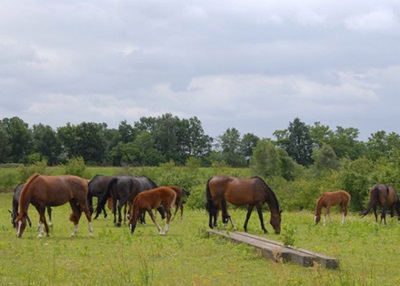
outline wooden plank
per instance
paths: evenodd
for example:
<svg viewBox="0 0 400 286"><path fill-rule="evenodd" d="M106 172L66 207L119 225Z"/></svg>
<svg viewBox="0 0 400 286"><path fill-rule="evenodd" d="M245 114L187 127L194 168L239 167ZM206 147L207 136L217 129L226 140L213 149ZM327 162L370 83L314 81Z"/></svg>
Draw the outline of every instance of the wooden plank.
<svg viewBox="0 0 400 286"><path fill-rule="evenodd" d="M209 235L214 235L221 236L234 242L239 243L245 243L254 247L260 252L262 256L275 261L290 262L307 267L318 265L328 268L337 268L339 264L337 259L333 258L317 253L311 251L284 246L282 242L275 241L261 237L242 232L230 232L214 230L209 230Z"/></svg>

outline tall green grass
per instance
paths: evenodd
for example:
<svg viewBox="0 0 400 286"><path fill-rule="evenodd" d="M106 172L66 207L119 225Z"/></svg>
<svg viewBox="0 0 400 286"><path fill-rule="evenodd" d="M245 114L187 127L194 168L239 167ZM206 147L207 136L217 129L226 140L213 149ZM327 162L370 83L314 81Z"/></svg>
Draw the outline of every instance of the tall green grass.
<svg viewBox="0 0 400 286"><path fill-rule="evenodd" d="M37 239L38 232L34 227L26 229L22 237L17 239L8 212L11 206L11 192L0 196L0 281L1 285L398 285L400 281L400 269L398 265L400 252L398 245L400 234L400 226L397 219L388 219L388 226L375 223L372 215L361 219L356 214L350 214L344 226L341 225L341 214L333 213L333 224L314 226L312 212L283 213L282 235L274 235L271 225L266 224L270 234L263 235L255 212L251 218L248 226L249 232L275 240L284 241L285 230L290 230L291 243L296 246L339 258L340 268L335 270L315 266L307 268L289 263L277 263L258 256L250 246L235 244L219 238L209 238L206 234L208 227L208 214L203 210L185 210L183 221L175 220L171 223L170 230L167 236L159 236L156 228L148 218L147 225L139 225L132 236L129 232L129 228L125 225L119 228L113 226L111 217L94 221L94 238L88 238L88 225L85 217L81 218L80 227L77 238L69 237L73 229L73 225L69 220L70 209L68 204L53 209L53 224L49 237ZM231 208L230 212L237 226L242 230L245 214L244 210ZM29 214L34 224L39 220L36 210L30 205ZM270 221L267 211L264 215L266 222Z"/></svg>

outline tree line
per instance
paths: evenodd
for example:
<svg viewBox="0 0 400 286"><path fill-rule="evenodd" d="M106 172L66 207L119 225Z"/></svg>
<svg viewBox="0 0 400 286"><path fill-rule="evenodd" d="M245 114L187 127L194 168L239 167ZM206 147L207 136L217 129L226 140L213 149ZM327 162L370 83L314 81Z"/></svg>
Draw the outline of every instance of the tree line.
<svg viewBox="0 0 400 286"><path fill-rule="evenodd" d="M388 158L400 149L400 136L395 133L377 132L369 137L367 142L359 141L359 129L339 127L332 131L329 126L315 122L313 126L307 125L298 118L289 123L288 129L274 131L275 139L259 137L251 133L247 133L242 136L235 127L228 128L222 135L213 138L205 134L200 120L196 117L181 119L168 113L158 117L143 117L132 125L125 120L121 121L117 129L108 128L106 123L85 122L75 125L69 123L55 130L48 125L36 124L31 127L18 117L5 118L0 121L0 163L31 163L46 159L48 166L62 164L75 157L82 157L87 165L109 165L116 166L125 165L154 166L171 161L178 165L185 165L191 159L199 160L201 166L212 166L212 164L225 164L232 167L247 167L250 161L270 169L267 173L277 172L279 166L272 166L280 161L282 173L288 172L287 168L293 168L292 163L307 167L317 165L319 171L328 168L337 168L340 160L347 159L353 161L360 158L366 158L375 161L381 158ZM262 162L262 152L270 152L268 162Z"/></svg>

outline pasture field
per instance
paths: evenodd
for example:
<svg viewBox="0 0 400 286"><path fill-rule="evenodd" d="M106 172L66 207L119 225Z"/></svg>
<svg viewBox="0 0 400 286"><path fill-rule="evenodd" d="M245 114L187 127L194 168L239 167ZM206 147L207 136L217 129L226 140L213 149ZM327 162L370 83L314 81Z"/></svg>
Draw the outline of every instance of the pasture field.
<svg viewBox="0 0 400 286"><path fill-rule="evenodd" d="M360 219L358 215L349 214L344 226L340 225L341 217L339 213L332 214L333 224L314 226L312 212L283 213L282 230L281 235L274 235L270 224L265 225L270 234L262 234L257 216L254 212L248 226L249 232L275 240L291 239L295 246L311 250L339 258L340 268L335 270L318 267L304 267L288 263L283 264L270 261L256 255L250 247L243 245L237 245L215 237L207 238L208 216L205 210L186 210L183 222L176 219L170 224L170 231L167 236L159 236L156 228L147 216L147 225L138 225L134 235L130 235L128 225L118 228L113 226L111 213L106 220L101 216L93 222L94 236L89 239L87 219L82 215L78 236L71 239L73 224L69 220L70 209L68 204L53 209L53 225L50 232L50 237L37 238L38 232L35 228L38 218L36 210L30 205L29 211L34 227L26 229L21 239L16 239L8 211L11 207L11 193L0 193L0 256L0 285L316 285L398 285L400 281L400 250L399 246L400 224L395 218L388 219L388 226L375 223L372 214ZM237 226L241 228L245 217L245 211L231 208L231 214ZM267 222L269 218L268 210L264 215Z"/></svg>

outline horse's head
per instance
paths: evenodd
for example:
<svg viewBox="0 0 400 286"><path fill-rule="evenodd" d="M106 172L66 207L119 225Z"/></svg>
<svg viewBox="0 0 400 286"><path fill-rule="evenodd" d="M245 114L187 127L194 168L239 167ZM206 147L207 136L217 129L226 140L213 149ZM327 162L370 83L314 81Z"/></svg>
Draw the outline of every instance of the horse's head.
<svg viewBox="0 0 400 286"><path fill-rule="evenodd" d="M274 229L274 230L276 234L280 234L281 230L281 216L282 210L278 210L280 211L277 213L271 213L271 216L270 223Z"/></svg>
<svg viewBox="0 0 400 286"><path fill-rule="evenodd" d="M24 215L18 215L15 221L15 222L17 229L17 236L19 239L22 235L26 227L26 214Z"/></svg>
<svg viewBox="0 0 400 286"><path fill-rule="evenodd" d="M322 217L318 214L316 214L314 219L315 223L316 226L319 222L321 218Z"/></svg>

